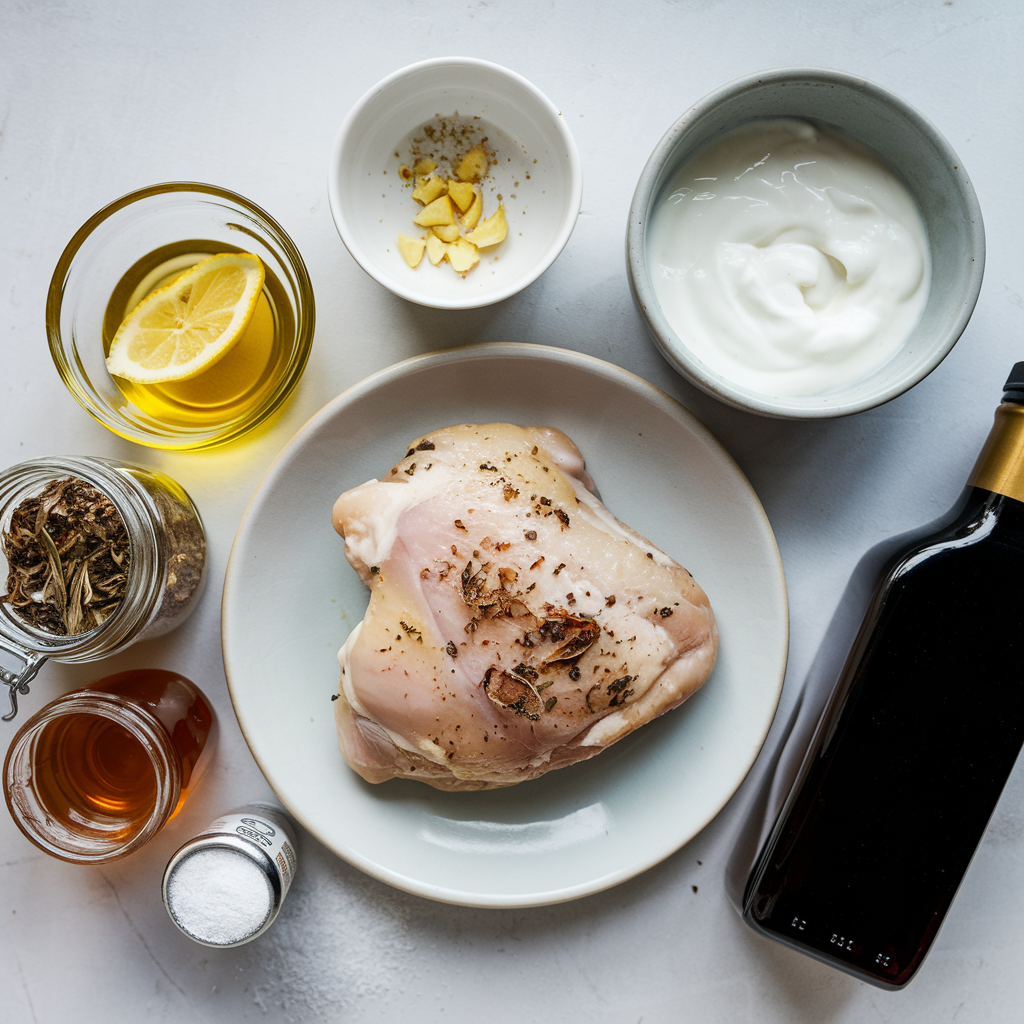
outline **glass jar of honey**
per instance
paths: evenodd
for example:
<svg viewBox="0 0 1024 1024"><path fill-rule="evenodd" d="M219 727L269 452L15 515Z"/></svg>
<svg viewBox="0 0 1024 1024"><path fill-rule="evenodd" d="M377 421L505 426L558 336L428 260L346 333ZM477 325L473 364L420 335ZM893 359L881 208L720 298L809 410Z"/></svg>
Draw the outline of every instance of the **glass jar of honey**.
<svg viewBox="0 0 1024 1024"><path fill-rule="evenodd" d="M72 863L95 864L120 858L142 847L177 813L211 759L215 742L215 716L204 694L188 679L170 671L147 669L119 673L58 697L26 722L13 740L4 764L3 785L7 805L17 825L30 841L49 854Z"/></svg>
<svg viewBox="0 0 1024 1024"><path fill-rule="evenodd" d="M195 608L205 583L206 539L199 513L182 486L162 473L115 460L86 457L49 457L22 463L0 472L0 579L7 586L0 599L0 681L9 688L10 710L2 716L6 722L16 715L18 694L28 694L28 685L46 659L75 664L105 658L140 640L154 638L178 626Z"/></svg>

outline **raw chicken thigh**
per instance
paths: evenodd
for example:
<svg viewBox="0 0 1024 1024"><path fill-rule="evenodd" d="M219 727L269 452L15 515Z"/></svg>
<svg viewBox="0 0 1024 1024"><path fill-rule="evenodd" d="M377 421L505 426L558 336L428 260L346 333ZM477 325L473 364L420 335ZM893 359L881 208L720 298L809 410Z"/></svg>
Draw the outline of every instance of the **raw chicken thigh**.
<svg viewBox="0 0 1024 1024"><path fill-rule="evenodd" d="M688 698L709 677L717 655L717 629L707 597L685 569L611 515L595 494L579 450L563 433L553 429L491 424L451 426L418 439L383 481L372 480L343 494L334 505L333 524L344 538L346 558L372 592L367 612L340 652L341 686L335 705L341 749L350 766L370 783L405 776L445 790L506 787L591 756Z"/></svg>

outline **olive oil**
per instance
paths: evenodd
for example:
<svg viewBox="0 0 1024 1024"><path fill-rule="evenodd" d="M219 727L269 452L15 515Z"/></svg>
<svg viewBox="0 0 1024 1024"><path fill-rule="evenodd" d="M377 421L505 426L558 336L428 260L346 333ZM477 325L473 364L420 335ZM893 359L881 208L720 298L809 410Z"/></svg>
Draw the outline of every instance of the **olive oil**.
<svg viewBox="0 0 1024 1024"><path fill-rule="evenodd" d="M126 400L143 414L165 425L198 428L219 426L244 417L269 398L286 369L293 344L295 327L291 310L280 281L264 261L266 279L251 320L241 338L224 357L197 377L184 381L142 385L117 377L112 378ZM122 277L108 300L103 322L103 342L105 355L120 324L145 296L163 287L197 263L219 253L244 251L236 246L209 240L190 239L162 246L136 262Z"/></svg>

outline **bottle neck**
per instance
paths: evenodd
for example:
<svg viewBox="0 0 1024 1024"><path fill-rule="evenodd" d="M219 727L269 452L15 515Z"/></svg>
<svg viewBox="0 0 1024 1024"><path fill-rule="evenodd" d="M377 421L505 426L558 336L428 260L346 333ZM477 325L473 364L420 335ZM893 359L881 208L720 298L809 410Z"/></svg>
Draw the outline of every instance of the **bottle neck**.
<svg viewBox="0 0 1024 1024"><path fill-rule="evenodd" d="M968 481L969 485L1024 502L1024 405L1006 402L997 407L993 426Z"/></svg>

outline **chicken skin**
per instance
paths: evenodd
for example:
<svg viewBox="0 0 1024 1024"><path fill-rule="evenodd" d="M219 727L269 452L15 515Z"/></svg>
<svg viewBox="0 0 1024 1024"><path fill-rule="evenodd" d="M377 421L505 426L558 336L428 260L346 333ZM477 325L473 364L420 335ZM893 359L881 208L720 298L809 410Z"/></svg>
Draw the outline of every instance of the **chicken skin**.
<svg viewBox="0 0 1024 1024"><path fill-rule="evenodd" d="M341 495L333 508L333 524L345 541L345 556L371 592L367 613L340 651L341 685L335 708L341 751L351 767L370 783L405 776L447 791L506 787L594 755L648 721L682 703L708 679L717 656L717 629L707 596L683 567L614 517L598 499L578 448L558 430L490 424L448 426L416 440L383 480L372 480Z"/></svg>

